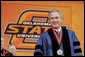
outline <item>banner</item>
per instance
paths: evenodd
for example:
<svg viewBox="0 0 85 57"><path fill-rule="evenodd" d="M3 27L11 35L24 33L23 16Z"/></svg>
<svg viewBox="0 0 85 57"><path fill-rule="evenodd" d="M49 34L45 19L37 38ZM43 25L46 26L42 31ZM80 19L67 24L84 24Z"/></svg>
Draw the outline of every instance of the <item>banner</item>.
<svg viewBox="0 0 85 57"><path fill-rule="evenodd" d="M2 32L0 33L4 34L4 38L5 40L7 39L5 46L6 50L8 46L8 45L12 44L16 46L17 50L16 55L19 56L21 55L24 56L22 55L27 56L33 56L34 51L36 43L40 35L41 34L46 31L50 28L51 28L51 24L48 23L48 12L53 9L58 10L63 14L63 19L62 26L63 26L71 30L74 28L71 26L76 26L72 24L72 19L73 21L72 16L72 7L68 6L55 6L57 5L53 6L37 5L32 4L34 5L27 3L29 4L20 4L16 2L17 3L9 2L11 3L6 2L2 2L1 5L1 19L2 23L1 21L2 26L1 24L2 28L1 26Z"/></svg>

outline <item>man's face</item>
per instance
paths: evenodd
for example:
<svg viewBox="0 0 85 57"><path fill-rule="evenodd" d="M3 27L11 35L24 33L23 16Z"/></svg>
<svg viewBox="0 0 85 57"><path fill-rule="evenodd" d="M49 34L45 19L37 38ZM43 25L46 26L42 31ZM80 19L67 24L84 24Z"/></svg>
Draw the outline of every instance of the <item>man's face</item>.
<svg viewBox="0 0 85 57"><path fill-rule="evenodd" d="M49 23L53 26L51 27L57 28L61 25L62 19L61 20L60 16L58 12L52 12L50 15L49 19Z"/></svg>

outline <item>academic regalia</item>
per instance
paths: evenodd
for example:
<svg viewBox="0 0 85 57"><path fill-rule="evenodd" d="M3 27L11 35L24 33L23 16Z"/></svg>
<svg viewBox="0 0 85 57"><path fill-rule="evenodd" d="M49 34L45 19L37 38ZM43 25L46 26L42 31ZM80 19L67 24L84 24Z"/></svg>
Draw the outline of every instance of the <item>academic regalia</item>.
<svg viewBox="0 0 85 57"><path fill-rule="evenodd" d="M59 44L57 39L52 28L41 34L39 38L35 47L34 56L82 56L82 53L79 41L74 32L65 28L62 27L62 37L60 45ZM58 55L57 51L59 51L57 50L61 49L63 53L61 54L63 55Z"/></svg>
<svg viewBox="0 0 85 57"><path fill-rule="evenodd" d="M1 56L13 56L13 54L4 49L2 49L1 52Z"/></svg>

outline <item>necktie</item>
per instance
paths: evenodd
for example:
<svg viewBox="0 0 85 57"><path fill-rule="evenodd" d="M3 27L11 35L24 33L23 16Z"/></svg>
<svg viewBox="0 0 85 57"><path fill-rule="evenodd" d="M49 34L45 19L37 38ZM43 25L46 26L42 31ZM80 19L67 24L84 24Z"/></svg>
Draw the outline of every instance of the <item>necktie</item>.
<svg viewBox="0 0 85 57"><path fill-rule="evenodd" d="M60 40L60 31L59 33L56 31L58 37Z"/></svg>

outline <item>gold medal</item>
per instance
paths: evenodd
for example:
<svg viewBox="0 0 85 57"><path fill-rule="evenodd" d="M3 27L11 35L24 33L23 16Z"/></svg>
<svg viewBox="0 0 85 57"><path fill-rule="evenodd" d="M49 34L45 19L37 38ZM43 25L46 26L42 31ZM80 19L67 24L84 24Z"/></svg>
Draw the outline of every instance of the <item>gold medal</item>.
<svg viewBox="0 0 85 57"><path fill-rule="evenodd" d="M60 48L58 51L57 49L57 54L60 55L64 54L63 53L63 52Z"/></svg>

